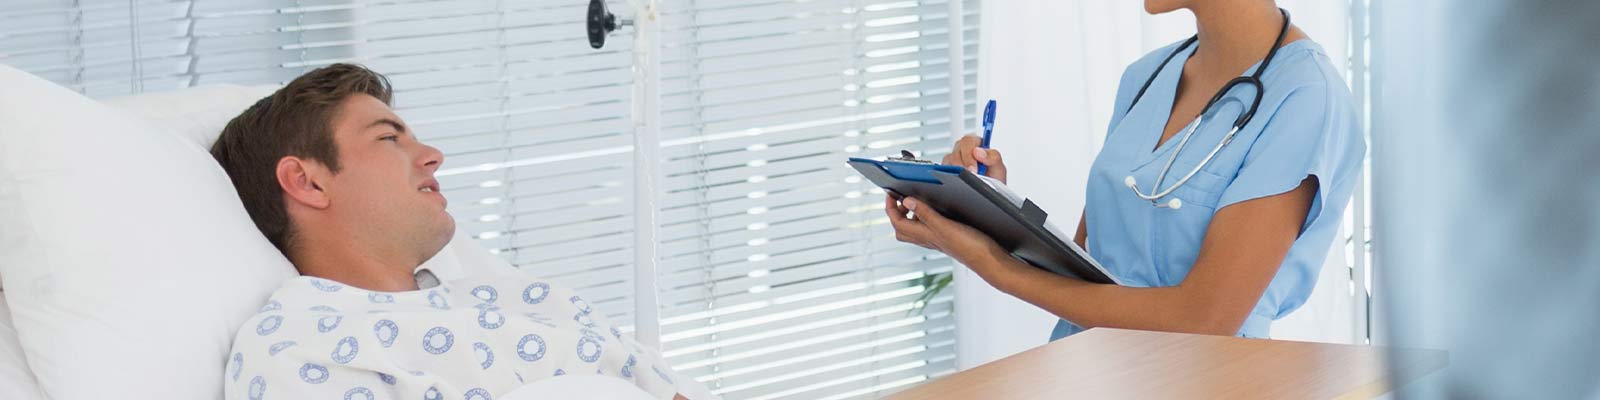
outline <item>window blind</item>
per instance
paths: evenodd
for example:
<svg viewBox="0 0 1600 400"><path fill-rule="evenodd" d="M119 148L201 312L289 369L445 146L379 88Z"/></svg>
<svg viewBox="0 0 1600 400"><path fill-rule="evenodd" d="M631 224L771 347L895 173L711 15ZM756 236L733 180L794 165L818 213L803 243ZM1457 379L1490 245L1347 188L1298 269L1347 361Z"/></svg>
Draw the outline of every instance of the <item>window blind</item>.
<svg viewBox="0 0 1600 400"><path fill-rule="evenodd" d="M845 156L880 157L905 149L936 160L949 146L947 3L943 1L845 0L685 0L662 2L662 63L659 279L663 352L675 367L729 399L874 397L954 370L954 328L947 294L919 309L916 300L929 276L951 270L948 258L894 240L882 212L881 194L844 165ZM613 321L632 331L632 177L630 109L632 31L614 33L603 50L588 49L583 30L584 0L10 0L0 11L0 61L98 98L213 84L278 84L333 62L359 62L387 75L396 86L395 107L425 142L446 152L445 166L437 173L459 226L512 264L577 288ZM967 0L965 23L966 99L974 98L978 3ZM625 18L634 14L618 1L612 7Z"/></svg>
<svg viewBox="0 0 1600 400"><path fill-rule="evenodd" d="M863 181L844 162L847 157L882 157L906 149L937 160L949 148L948 5L942 1L864 0L806 1L697 0L670 2L664 6L663 45L661 267L662 341L669 362L728 398L847 398L886 393L954 370L954 328L947 297L937 298L923 311L914 311L925 277L950 270L952 262L935 253L895 241L883 212L883 192ZM966 54L976 55L977 4L969 2L964 20ZM977 67L970 58L966 89L970 100Z"/></svg>

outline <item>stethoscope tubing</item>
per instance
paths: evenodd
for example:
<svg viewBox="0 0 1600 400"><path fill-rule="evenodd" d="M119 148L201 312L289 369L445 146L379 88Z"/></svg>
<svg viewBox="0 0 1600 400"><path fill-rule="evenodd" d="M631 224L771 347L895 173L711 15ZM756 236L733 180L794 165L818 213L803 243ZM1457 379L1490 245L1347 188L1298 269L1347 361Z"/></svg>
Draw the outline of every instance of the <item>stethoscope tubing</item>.
<svg viewBox="0 0 1600 400"><path fill-rule="evenodd" d="M1290 17L1286 10L1279 9L1284 17L1284 22L1273 46L1259 68L1253 74L1232 79L1208 101L1194 123L1187 128L1158 175L1151 193L1146 194L1138 187L1136 179L1131 175L1126 177L1124 182L1138 198L1149 201L1156 207L1177 209L1182 206L1181 200L1174 198L1165 203L1159 202L1160 199L1167 197L1185 184L1207 166L1222 149L1226 147L1240 130L1252 120L1261 103L1265 89L1260 78L1281 46L1290 25ZM1234 122L1231 128L1224 137L1197 165L1171 186L1164 190L1160 189L1176 160L1200 126L1204 125L1208 114L1216 104L1238 85L1254 86L1255 91L1252 103ZM1165 58L1161 64L1140 89L1129 106L1130 112L1142 97L1167 64L1180 53L1198 41L1198 35L1187 40Z"/></svg>
<svg viewBox="0 0 1600 400"><path fill-rule="evenodd" d="M1139 198L1154 202L1169 195L1183 185L1200 172L1202 168L1206 165L1229 143L1240 128L1236 126L1230 129L1221 142L1201 160L1198 167L1193 169L1168 188L1157 193L1145 194L1139 189L1135 180L1130 175L1125 182ZM1194 126L1189 129L1187 134L1181 139L1172 155L1168 159L1156 180L1155 188L1159 188L1168 173L1178 154L1192 135L1195 128L1203 124L1203 116ZM1170 208L1180 208L1176 206L1166 206ZM1157 202L1158 207L1163 206Z"/></svg>

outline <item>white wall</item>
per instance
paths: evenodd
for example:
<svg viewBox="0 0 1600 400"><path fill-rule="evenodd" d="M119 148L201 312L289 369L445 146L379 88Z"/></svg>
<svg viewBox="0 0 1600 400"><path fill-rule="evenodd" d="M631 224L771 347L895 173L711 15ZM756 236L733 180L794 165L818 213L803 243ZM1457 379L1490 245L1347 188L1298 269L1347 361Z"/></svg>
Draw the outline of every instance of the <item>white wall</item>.
<svg viewBox="0 0 1600 400"><path fill-rule="evenodd" d="M1139 1L1067 0L1006 0L983 2L977 104L996 98L999 104L992 146L1003 151L1010 168L1010 185L1042 206L1059 226L1070 231L1076 224L1084 204L1084 191L1088 169L1103 140L1112 112L1114 95L1124 67L1150 50L1194 34L1193 17L1185 11L1159 16L1146 15ZM1056 318L1045 312L993 289L968 270L957 268L958 364L965 369L1046 343ZM1295 22L1325 46L1335 60L1344 60L1347 35L1343 2L1300 0L1281 2L1292 13ZM1316 327L1320 321L1336 319L1341 309L1347 314L1349 305L1318 303L1315 321L1302 321L1304 327L1274 327L1296 338L1341 341L1318 335L1323 332L1348 334L1348 327L1334 331ZM1341 284L1343 291L1318 288L1319 293L1338 297L1348 286ZM1344 265L1341 257L1332 276L1336 281Z"/></svg>

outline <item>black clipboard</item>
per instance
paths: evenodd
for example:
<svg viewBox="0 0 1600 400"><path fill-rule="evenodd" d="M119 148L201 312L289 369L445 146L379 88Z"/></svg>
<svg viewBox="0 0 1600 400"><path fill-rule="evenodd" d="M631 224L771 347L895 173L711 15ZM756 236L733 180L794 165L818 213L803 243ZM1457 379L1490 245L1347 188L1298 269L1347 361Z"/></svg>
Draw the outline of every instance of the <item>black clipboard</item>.
<svg viewBox="0 0 1600 400"><path fill-rule="evenodd" d="M918 198L946 217L968 225L987 234L1014 257L1043 270L1095 283L1121 284L1069 238L1059 238L1045 227L1047 214L1030 200L1024 200L1020 207L976 175L961 167L942 165L910 158L909 154L904 158L891 158L885 161L851 157L848 163L867 179L898 198L908 196Z"/></svg>

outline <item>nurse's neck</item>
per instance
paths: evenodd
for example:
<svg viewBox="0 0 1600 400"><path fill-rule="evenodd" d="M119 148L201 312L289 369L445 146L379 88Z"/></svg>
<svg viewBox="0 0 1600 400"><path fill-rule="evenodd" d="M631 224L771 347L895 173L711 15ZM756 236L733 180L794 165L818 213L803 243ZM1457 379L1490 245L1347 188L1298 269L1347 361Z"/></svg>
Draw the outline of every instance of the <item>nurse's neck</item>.
<svg viewBox="0 0 1600 400"><path fill-rule="evenodd" d="M1195 16L1199 38L1196 51L1187 68L1196 68L1208 75L1238 75L1265 57L1282 26L1283 18L1274 2L1270 0L1211 0L1193 2L1188 7ZM1305 37L1298 29L1292 27L1283 44Z"/></svg>

